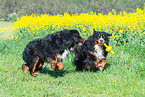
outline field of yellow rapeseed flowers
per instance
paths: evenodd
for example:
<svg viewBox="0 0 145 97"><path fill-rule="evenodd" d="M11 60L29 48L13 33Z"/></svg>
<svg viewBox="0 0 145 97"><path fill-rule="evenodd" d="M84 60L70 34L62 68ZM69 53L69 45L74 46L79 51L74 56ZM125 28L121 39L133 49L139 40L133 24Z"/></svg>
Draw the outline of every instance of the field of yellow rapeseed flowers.
<svg viewBox="0 0 145 97"><path fill-rule="evenodd" d="M119 45L119 43L123 43L129 41L129 36L131 40L132 37L141 37L142 40L145 33L145 9L143 10L137 8L137 11L134 13L127 13L124 11L117 15L113 8L111 13L110 11L108 14L109 15L103 15L100 13L97 15L95 12L85 13L78 14L78 13L70 15L66 13L64 13L64 15L57 14L57 15L42 14L39 16L37 16L33 14L31 16L27 16L27 15L17 19L17 21L12 24L15 31L16 31L15 40L16 40L20 37L38 36L41 34L45 35L49 33L53 33L59 30L66 29L75 29L79 30L81 35L86 38L87 37L92 34L93 28L94 28L97 30L106 31L104 32L112 33L112 38L110 39L117 40ZM124 40L126 41L122 41L122 38L126 39Z"/></svg>

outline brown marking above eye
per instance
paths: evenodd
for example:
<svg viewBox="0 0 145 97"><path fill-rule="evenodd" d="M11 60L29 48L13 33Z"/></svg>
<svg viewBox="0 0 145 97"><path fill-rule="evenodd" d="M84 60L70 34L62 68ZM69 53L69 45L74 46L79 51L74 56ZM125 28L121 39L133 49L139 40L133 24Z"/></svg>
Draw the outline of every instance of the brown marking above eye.
<svg viewBox="0 0 145 97"><path fill-rule="evenodd" d="M105 39L105 35L103 35L104 40Z"/></svg>
<svg viewBox="0 0 145 97"><path fill-rule="evenodd" d="M98 38L100 38L100 35L98 35Z"/></svg>

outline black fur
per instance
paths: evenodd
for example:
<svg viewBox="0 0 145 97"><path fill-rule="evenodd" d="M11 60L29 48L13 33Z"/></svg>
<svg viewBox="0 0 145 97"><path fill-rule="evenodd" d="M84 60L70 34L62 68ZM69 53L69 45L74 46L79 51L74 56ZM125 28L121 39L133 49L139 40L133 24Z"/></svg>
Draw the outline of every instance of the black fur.
<svg viewBox="0 0 145 97"><path fill-rule="evenodd" d="M40 64L43 65L43 64L46 60L48 62L57 61L58 63L57 56L55 55L59 54L59 55L63 54L65 50L71 51L70 50L71 48L75 46L75 44L80 43L78 42L82 42L78 40L80 39L84 40L83 39L79 34L80 33L76 30L72 30L64 29L66 30L59 31L55 33L47 35L46 37L37 39L30 41L23 52L23 60L27 63L22 65L24 65L29 68L30 73L33 75L34 71L33 70L41 70L42 68L42 66L39 66ZM36 68L36 69L34 68L34 64L37 64ZM60 58L59 61L62 61ZM36 62L37 60L37 63ZM24 68L23 69L24 71Z"/></svg>
<svg viewBox="0 0 145 97"><path fill-rule="evenodd" d="M105 43L108 45L109 41L108 36L110 36L112 35L105 32L101 32L97 31L94 30L94 34L92 36L88 37L88 39L80 46L76 46L75 51L74 49L75 55L74 62L76 66L76 70L78 71L89 70L89 69L95 65L95 66L97 67L95 68L99 68L101 67L97 65L99 64L103 64L101 62L103 59L104 61L106 57L108 52L104 50L107 48L102 44ZM99 48L102 49L102 55L97 56L98 53L101 53L96 51L98 50L95 49L95 44L97 47L97 44ZM100 56L105 56L103 57L98 57ZM95 62L98 64L94 65L96 64L93 62Z"/></svg>

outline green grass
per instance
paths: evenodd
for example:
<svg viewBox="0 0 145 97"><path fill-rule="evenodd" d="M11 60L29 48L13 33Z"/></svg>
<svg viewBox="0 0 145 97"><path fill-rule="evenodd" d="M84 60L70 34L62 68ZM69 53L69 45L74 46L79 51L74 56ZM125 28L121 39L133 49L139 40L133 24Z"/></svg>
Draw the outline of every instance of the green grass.
<svg viewBox="0 0 145 97"><path fill-rule="evenodd" d="M113 41L110 41L110 46L111 44L115 53L114 55L108 54L107 59L107 66L105 70L101 72L100 70L95 71L77 72L75 71L75 67L72 63L73 59L73 55L71 54L63 61L64 65L65 66L63 71L51 71L50 68L50 64L46 63L44 65L42 71L38 72L38 76L37 77L33 77L28 73L30 72L25 73L22 71L21 66L24 62L22 59L22 53L25 46L31 39L29 40L22 39L18 41L15 41L11 39L2 40L1 38L0 43L1 46L0 51L0 96L3 97L18 97L22 96L27 97L52 97L70 97L68 96L77 97L132 97L144 97L145 93L145 51L144 47L145 48L144 44L139 42L140 41L131 41L127 44L122 45L118 46L115 46Z"/></svg>
<svg viewBox="0 0 145 97"><path fill-rule="evenodd" d="M8 27L12 26L11 25L11 23L9 22L0 22L0 39L9 39L9 36L13 35L12 34L12 29Z"/></svg>

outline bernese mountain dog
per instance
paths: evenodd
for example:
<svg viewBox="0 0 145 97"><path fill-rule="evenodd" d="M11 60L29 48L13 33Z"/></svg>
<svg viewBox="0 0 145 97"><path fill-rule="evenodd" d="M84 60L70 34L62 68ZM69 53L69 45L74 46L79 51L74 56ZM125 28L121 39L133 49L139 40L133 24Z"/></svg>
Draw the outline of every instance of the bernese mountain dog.
<svg viewBox="0 0 145 97"><path fill-rule="evenodd" d="M66 58L67 54L69 54L71 50L73 50L76 44L80 45L83 41L84 43L84 39L82 38L77 30L71 30L65 29L60 31L59 31L55 33L49 34L43 38L36 39L29 42L23 52L23 60L27 63L22 65L22 69L25 73L29 70L31 75L34 76L35 76L38 74L34 72L40 70L41 70L44 63L46 61L50 63L51 63L51 69L56 71L61 70L62 70L64 66L63 65L62 60Z"/></svg>
<svg viewBox="0 0 145 97"><path fill-rule="evenodd" d="M105 32L95 31L94 29L93 34L93 35L88 37L88 38L80 47L79 45L75 47L74 54L75 54L74 63L76 66L76 70L78 71L89 70L93 67L99 68L102 71L104 68L106 64L106 57L108 52L104 50L107 48L102 44L105 43L108 45L109 41L108 35L109 36L110 36L112 35Z"/></svg>

